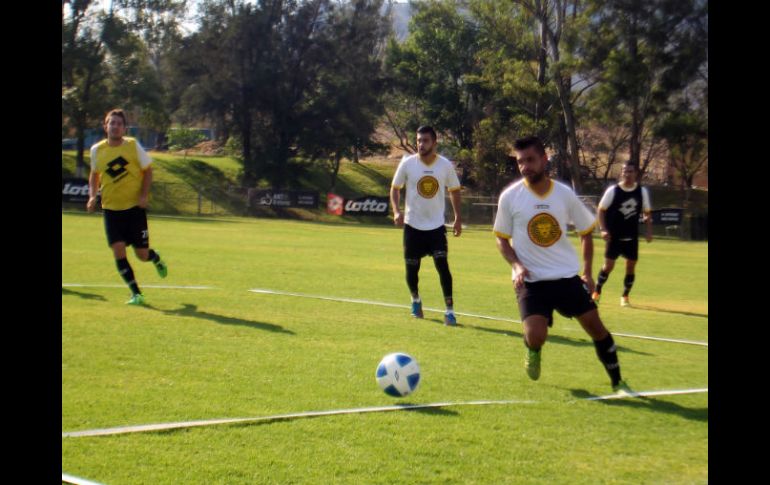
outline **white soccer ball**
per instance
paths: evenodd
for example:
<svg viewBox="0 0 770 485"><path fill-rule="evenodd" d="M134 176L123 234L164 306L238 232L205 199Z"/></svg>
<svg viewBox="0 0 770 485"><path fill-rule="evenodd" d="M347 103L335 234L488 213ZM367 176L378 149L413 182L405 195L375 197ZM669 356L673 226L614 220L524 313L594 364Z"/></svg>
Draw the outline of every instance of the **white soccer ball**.
<svg viewBox="0 0 770 485"><path fill-rule="evenodd" d="M399 352L386 355L380 362L376 371L376 380L381 389L387 394L396 397L401 397L406 396L414 392L418 387L420 380L420 369L418 363L412 356Z"/></svg>

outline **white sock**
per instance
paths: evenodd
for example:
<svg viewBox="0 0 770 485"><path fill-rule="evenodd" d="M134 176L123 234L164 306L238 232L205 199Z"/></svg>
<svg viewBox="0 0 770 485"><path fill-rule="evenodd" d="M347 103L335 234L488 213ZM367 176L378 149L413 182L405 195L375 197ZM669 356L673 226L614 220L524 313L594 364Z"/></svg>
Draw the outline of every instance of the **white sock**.
<svg viewBox="0 0 770 485"><path fill-rule="evenodd" d="M421 302L421 298L418 296L416 297L412 296L411 299L413 303L419 303Z"/></svg>

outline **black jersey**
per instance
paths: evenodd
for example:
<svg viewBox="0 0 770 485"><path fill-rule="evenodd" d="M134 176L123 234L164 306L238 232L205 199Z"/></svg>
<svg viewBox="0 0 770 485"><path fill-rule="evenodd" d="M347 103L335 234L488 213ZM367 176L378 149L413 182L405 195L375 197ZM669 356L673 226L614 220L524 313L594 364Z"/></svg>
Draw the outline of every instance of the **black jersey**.
<svg viewBox="0 0 770 485"><path fill-rule="evenodd" d="M630 192L623 190L618 184L614 188L613 200L605 214L607 227L610 234L613 239L634 239L638 238L639 217L643 208L642 186L638 183L636 188Z"/></svg>

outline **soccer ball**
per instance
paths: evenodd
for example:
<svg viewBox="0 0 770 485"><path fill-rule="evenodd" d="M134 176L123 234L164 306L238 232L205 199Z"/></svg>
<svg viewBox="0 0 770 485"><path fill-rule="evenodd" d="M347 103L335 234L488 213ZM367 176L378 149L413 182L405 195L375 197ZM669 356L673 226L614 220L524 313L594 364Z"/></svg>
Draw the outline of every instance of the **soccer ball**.
<svg viewBox="0 0 770 485"><path fill-rule="evenodd" d="M396 397L401 397L406 396L414 392L418 387L420 380L420 369L416 360L408 354L398 352L386 355L380 362L376 371L376 380L381 389L387 394Z"/></svg>

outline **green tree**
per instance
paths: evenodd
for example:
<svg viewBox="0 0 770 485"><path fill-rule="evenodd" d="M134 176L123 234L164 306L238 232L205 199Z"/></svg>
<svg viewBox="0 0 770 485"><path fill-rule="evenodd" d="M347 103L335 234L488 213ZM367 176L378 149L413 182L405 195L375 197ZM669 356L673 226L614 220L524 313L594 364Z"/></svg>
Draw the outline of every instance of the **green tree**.
<svg viewBox="0 0 770 485"><path fill-rule="evenodd" d="M405 96L419 108L419 124L429 124L447 136L449 141L462 149L472 150L474 145L474 132L482 118L483 92L476 76L480 73L477 63L478 39L477 28L468 16L460 13L461 2L454 0L441 1L430 0L411 4L416 11L410 22L410 34L402 45L391 39L387 52L386 65L391 89Z"/></svg>
<svg viewBox="0 0 770 485"><path fill-rule="evenodd" d="M629 128L628 144L630 160L638 165L643 163L643 145L645 137L655 133L650 128L671 109L671 98L698 77L707 61L707 34L708 6L706 0L589 0L590 23L587 29L584 55L589 62L601 67L596 95L604 109L623 113Z"/></svg>
<svg viewBox="0 0 770 485"><path fill-rule="evenodd" d="M170 150L184 150L184 156L183 161L186 161L186 157L190 148L192 148L205 139L205 137L199 130L183 127L172 129L166 134Z"/></svg>

